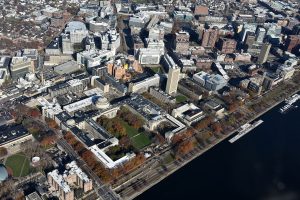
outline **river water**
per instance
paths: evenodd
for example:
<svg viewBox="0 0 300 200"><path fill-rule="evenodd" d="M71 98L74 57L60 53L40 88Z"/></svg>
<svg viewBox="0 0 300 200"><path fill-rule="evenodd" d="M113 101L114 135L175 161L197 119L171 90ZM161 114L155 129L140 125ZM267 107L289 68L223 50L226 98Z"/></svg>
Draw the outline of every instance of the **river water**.
<svg viewBox="0 0 300 200"><path fill-rule="evenodd" d="M281 104L262 116L264 123L234 143L232 144L226 140L182 168L135 199L138 200L161 200L168 199L192 200L197 199L202 200L300 200L300 103L298 102L299 108L291 110L287 114L282 114L278 111Z"/></svg>

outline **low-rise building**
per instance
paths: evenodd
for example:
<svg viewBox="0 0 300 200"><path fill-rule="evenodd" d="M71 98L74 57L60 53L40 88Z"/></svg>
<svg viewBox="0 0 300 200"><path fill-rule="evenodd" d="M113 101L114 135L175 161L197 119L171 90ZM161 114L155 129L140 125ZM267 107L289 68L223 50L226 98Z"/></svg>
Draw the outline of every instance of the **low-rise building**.
<svg viewBox="0 0 300 200"><path fill-rule="evenodd" d="M163 103L170 104L175 104L176 102L176 98L168 94L156 87L150 87L149 92L151 95Z"/></svg>
<svg viewBox="0 0 300 200"><path fill-rule="evenodd" d="M222 88L227 85L227 83L226 79L221 76L222 75L216 74L211 74L213 75L207 74L208 73L202 71L202 72L197 73L193 75L193 79L201 85L205 87L207 90L214 91L220 90Z"/></svg>
<svg viewBox="0 0 300 200"><path fill-rule="evenodd" d="M65 94L69 92L76 92L83 91L87 86L90 83L89 78L87 79L80 80L78 79L74 79L67 81L66 82L55 85L48 88L48 91L51 97L55 97L60 95Z"/></svg>
<svg viewBox="0 0 300 200"><path fill-rule="evenodd" d="M77 58L77 60L76 58L78 64L83 65L88 68L95 67L100 65L104 62L111 58L115 55L111 50L88 50L90 51L86 51L80 52L76 54Z"/></svg>
<svg viewBox="0 0 300 200"><path fill-rule="evenodd" d="M184 122L185 124L190 126L192 124L199 121L205 117L205 115L203 111L192 103L188 103L175 109L173 109L172 114L173 117L178 118Z"/></svg>
<svg viewBox="0 0 300 200"><path fill-rule="evenodd" d="M154 75L154 76L146 78L147 79L140 80L136 82L133 82L129 83L128 90L129 92L136 93L141 93L146 91L152 86L158 87L160 82L160 76L157 74Z"/></svg>
<svg viewBox="0 0 300 200"><path fill-rule="evenodd" d="M20 150L20 144L33 139L32 135L21 125L14 125L8 126L4 125L0 127L0 147L3 147L7 149L13 153L14 152L16 152Z"/></svg>
<svg viewBox="0 0 300 200"><path fill-rule="evenodd" d="M139 62L142 64L150 64L148 65L154 64L156 65L160 63L161 56L164 54L164 50L162 49L158 49L144 48L140 48L138 52L139 56Z"/></svg>
<svg viewBox="0 0 300 200"><path fill-rule="evenodd" d="M295 71L294 67L285 65L283 65L279 67L276 71L276 73L280 75L284 80L289 79L292 77Z"/></svg>
<svg viewBox="0 0 300 200"><path fill-rule="evenodd" d="M15 56L17 57L13 57L10 65L10 69L11 77L14 79L20 78L25 76L28 72L34 72L34 69L32 68L31 59L27 57L23 57Z"/></svg>

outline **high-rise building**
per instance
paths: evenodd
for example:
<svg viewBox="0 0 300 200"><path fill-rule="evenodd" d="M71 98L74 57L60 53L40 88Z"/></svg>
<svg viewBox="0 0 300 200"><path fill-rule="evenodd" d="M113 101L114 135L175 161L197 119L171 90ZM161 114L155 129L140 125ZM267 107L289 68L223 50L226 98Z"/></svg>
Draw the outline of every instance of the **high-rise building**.
<svg viewBox="0 0 300 200"><path fill-rule="evenodd" d="M247 32L245 39L245 44L244 42L245 46L245 50L251 49L253 45L255 42L255 33L253 32Z"/></svg>
<svg viewBox="0 0 300 200"><path fill-rule="evenodd" d="M210 48L214 47L218 37L219 30L217 29L206 29L205 31L204 29L202 40L201 46L205 47Z"/></svg>
<svg viewBox="0 0 300 200"><path fill-rule="evenodd" d="M47 174L48 182L50 186L50 190L53 192L57 192L59 199L64 200L73 200L75 199L74 188L78 187L82 189L85 193L93 189L93 187L91 179L83 172L81 168L79 168L75 161L71 161L73 162L66 164L66 169L62 175L57 169L56 169L52 171Z"/></svg>
<svg viewBox="0 0 300 200"><path fill-rule="evenodd" d="M70 21L62 34L61 33L62 41L62 50L63 54L73 54L75 49L74 48L74 44L80 44L83 40L88 34L88 31L85 24L83 22L75 21L71 21L71 23Z"/></svg>
<svg viewBox="0 0 300 200"><path fill-rule="evenodd" d="M260 64L262 64L266 62L269 54L269 52L271 48L271 44L267 43L264 43L262 46L262 48L258 58L258 61L256 61Z"/></svg>
<svg viewBox="0 0 300 200"><path fill-rule="evenodd" d="M263 43L264 38L266 34L266 32L265 28L261 27L257 29L256 32L256 42L260 44Z"/></svg>
<svg viewBox="0 0 300 200"><path fill-rule="evenodd" d="M222 52L220 53L227 54L234 53L234 52L236 49L237 42L234 39L222 38L219 41L219 42L218 46L220 51Z"/></svg>
<svg viewBox="0 0 300 200"><path fill-rule="evenodd" d="M245 42L247 34L249 33L247 32L253 32L253 34L256 30L257 29L257 25L255 24L246 23L245 25L244 23L241 33L241 41L244 42Z"/></svg>
<svg viewBox="0 0 300 200"><path fill-rule="evenodd" d="M299 53L300 45L300 35L290 35L286 41L285 44L286 50L292 53Z"/></svg>
<svg viewBox="0 0 300 200"><path fill-rule="evenodd" d="M154 40L163 40L164 38L164 30L163 28L153 27L155 28L151 28L149 31L149 35L148 37Z"/></svg>
<svg viewBox="0 0 300 200"><path fill-rule="evenodd" d="M171 94L173 94L177 92L177 89L179 80L180 72L180 68L176 67L174 67L169 69L167 82L166 89L166 93Z"/></svg>

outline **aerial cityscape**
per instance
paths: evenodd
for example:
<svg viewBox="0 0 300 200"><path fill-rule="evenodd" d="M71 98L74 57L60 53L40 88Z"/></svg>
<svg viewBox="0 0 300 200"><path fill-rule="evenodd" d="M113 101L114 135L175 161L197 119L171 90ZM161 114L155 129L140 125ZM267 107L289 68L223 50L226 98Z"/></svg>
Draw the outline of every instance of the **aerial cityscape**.
<svg viewBox="0 0 300 200"><path fill-rule="evenodd" d="M292 170L282 167L274 177L277 188L272 197L264 198L241 192L236 197L205 194L205 184L200 183L197 189L187 185L188 177L177 178L172 175L182 176L186 167L197 166L191 178L196 186L201 179L217 192L220 183L208 184L214 170L209 157L217 163L221 162L214 151L224 147L224 152L217 154L224 159L230 151L247 153L236 154L237 158L245 157L244 163L252 162L250 153L240 145L246 142L248 148L262 149L268 145L276 144L266 157L278 155L277 162L288 163L298 169L300 165L298 151L294 150L295 156L289 160L281 160L295 146L300 146L299 124L300 78L300 5L297 0L149 0L0 0L0 180L0 199L11 200L86 200L183 199L296 200L300 199L300 182L292 187L277 174ZM224 163L223 174L231 174L237 164L237 160ZM259 135L277 133L264 144L258 142L256 130ZM250 187L257 191L253 185L264 188L268 181L258 181ZM284 197L286 190L298 189L295 194ZM263 176L250 170L242 172L256 177ZM299 136L295 138L288 129L292 127ZM263 169L262 164L255 163L254 170ZM236 185L228 179L225 185ZM245 185L250 182L245 180L238 185ZM236 171L235 177L240 176L241 172ZM288 136L292 142L287 146ZM293 175L300 180L299 173ZM283 154L277 149L285 149Z"/></svg>

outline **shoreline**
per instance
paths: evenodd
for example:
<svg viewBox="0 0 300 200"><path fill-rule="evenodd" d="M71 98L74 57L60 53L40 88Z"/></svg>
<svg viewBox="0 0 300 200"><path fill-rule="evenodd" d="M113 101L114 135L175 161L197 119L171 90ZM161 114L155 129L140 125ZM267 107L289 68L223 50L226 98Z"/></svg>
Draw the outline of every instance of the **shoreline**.
<svg viewBox="0 0 300 200"><path fill-rule="evenodd" d="M136 192L132 195L128 197L124 198L125 199L131 200L135 198L143 193L166 178L171 175L175 172L191 162L192 161L208 151L234 134L237 130L238 129L234 129L234 130L223 136L222 138L218 139L217 139L211 144L204 149L199 151L197 150L199 150L199 147L197 147L193 150L196 151L198 151L193 155L187 159L182 162L179 166L171 170L164 174L158 179L157 180L152 182L148 185L144 187L139 191ZM281 99L271 106L265 110L259 113L250 119L245 122L247 123L252 122L268 112L273 109L280 104L284 102L284 99ZM297 90L289 95L290 96L294 94L299 93L300 89Z"/></svg>

